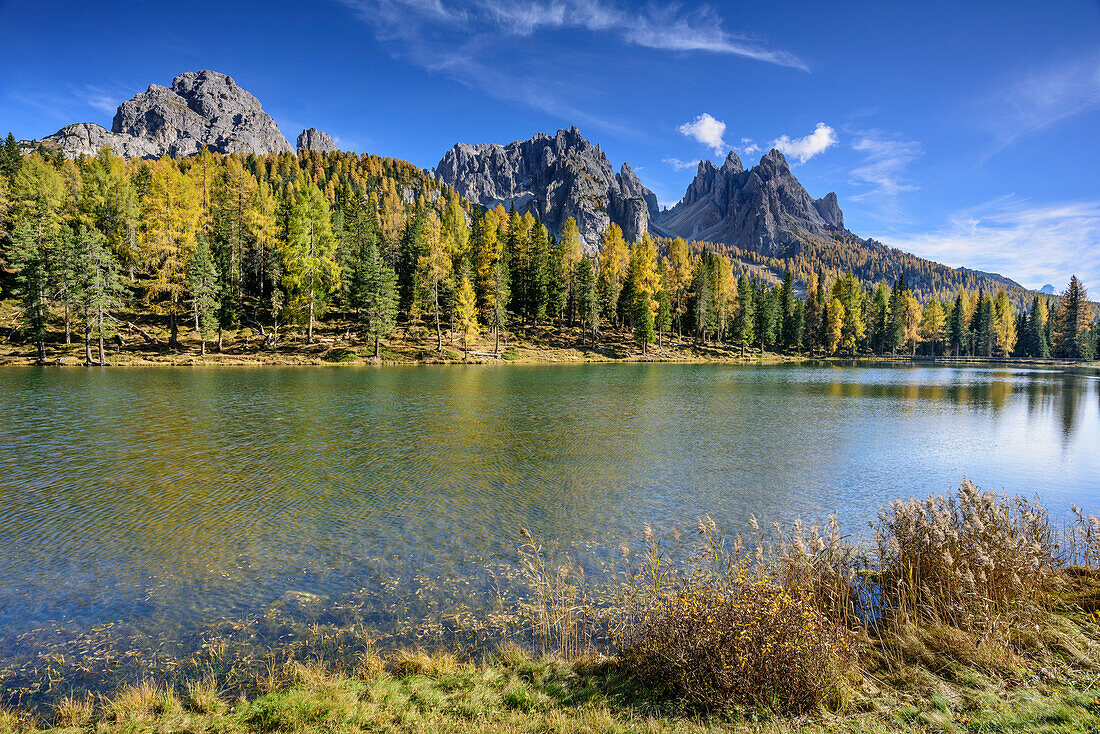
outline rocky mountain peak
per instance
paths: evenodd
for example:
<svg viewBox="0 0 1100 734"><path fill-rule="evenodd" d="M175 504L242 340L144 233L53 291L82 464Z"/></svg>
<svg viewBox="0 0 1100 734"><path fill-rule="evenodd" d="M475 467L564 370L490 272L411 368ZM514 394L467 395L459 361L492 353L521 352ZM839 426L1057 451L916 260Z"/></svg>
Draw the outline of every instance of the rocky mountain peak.
<svg viewBox="0 0 1100 734"><path fill-rule="evenodd" d="M739 173L743 171L743 165L738 155L733 151L730 150L721 169L722 172L727 174L732 173Z"/></svg>
<svg viewBox="0 0 1100 734"><path fill-rule="evenodd" d="M801 238L808 235L826 238L843 231L843 217L835 193L816 200L809 195L795 177L782 153L772 148L752 169L744 170L739 157L731 151L720 170L708 160L701 161L696 175L679 204L659 215L651 226L658 233L687 239L726 243L755 251L774 255L800 246Z"/></svg>
<svg viewBox="0 0 1100 734"><path fill-rule="evenodd" d="M519 213L533 213L556 235L567 218L574 217L587 248L591 251L598 248L602 235L613 222L621 226L628 241L638 239L649 230L649 221L658 214L656 195L643 185L629 165L623 165L616 174L599 145L592 145L575 126L567 130L561 128L552 136L539 132L527 140L506 144L457 144L442 158L435 171L438 178L472 201L489 208L501 205L507 208L514 206Z"/></svg>
<svg viewBox="0 0 1100 734"><path fill-rule="evenodd" d="M203 70L178 75L169 88L152 83L145 91L119 105L113 119L111 132L93 123L71 125L44 139L44 143L57 145L68 155L94 155L104 144L123 157L185 156L198 152L203 145L219 153L241 152L264 153L291 152L291 147L270 116L263 111L259 101L230 77L219 72Z"/></svg>
<svg viewBox="0 0 1100 734"><path fill-rule="evenodd" d="M297 151L309 150L324 153L336 152L338 149L332 138L326 132L317 130L316 128L309 128L302 131L298 136L296 142Z"/></svg>

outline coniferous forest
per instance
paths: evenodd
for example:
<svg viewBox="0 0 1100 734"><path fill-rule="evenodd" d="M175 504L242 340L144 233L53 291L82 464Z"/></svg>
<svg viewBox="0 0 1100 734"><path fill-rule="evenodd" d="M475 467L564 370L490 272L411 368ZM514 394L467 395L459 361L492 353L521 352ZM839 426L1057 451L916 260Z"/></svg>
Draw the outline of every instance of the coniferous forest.
<svg viewBox="0 0 1100 734"><path fill-rule="evenodd" d="M651 238L629 243L614 223L604 233L598 254L587 253L572 219L556 237L530 213L475 207L423 170L400 160L348 153L216 154L204 151L190 158L124 161L107 150L74 161L44 147L28 153L10 135L0 151L0 258L8 343L22 344L45 362L50 343L83 343L86 363L106 363L109 344L121 345L121 331L177 351L185 334L203 356L210 349L276 349L291 342L312 344L321 325L340 332L366 356L380 357L384 342L412 328L429 331L441 352L446 338L468 349L478 340L497 355L509 333L545 324L571 328L579 345L597 345L606 334L630 334L642 356L664 348L669 339L750 352L856 356L867 354L1092 359L1100 332L1084 285L1074 277L1059 298L1013 289L966 288L972 276L884 248L877 258L835 244L807 241L799 253L781 260L720 245Z"/></svg>

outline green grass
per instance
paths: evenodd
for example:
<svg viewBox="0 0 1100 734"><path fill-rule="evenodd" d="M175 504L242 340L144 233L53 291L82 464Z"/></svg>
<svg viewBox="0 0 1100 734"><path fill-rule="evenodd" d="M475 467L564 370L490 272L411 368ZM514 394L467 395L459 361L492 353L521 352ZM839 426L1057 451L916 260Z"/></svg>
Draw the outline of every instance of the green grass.
<svg viewBox="0 0 1100 734"><path fill-rule="evenodd" d="M193 685L183 698L149 684L138 685L106 700L69 707L56 718L63 727L52 731L137 732L219 732L230 734L261 732L460 732L464 734L510 734L522 732L654 732L697 733L719 731L752 732L1036 732L1043 733L1100 732L1100 693L1094 676L1067 677L1057 683L1014 686L978 674L966 685L935 678L931 694L920 686L876 688L873 683L838 710L822 710L803 717L786 717L761 709L702 716L653 699L648 692L617 671L611 660L582 659L569 663L549 658L531 658L512 648L497 658L480 664L456 662L453 657L408 653L389 658L384 665L363 665L359 676L333 675L320 666L297 665L284 680L250 700L223 700L206 684ZM36 730L53 723L0 712L0 732Z"/></svg>

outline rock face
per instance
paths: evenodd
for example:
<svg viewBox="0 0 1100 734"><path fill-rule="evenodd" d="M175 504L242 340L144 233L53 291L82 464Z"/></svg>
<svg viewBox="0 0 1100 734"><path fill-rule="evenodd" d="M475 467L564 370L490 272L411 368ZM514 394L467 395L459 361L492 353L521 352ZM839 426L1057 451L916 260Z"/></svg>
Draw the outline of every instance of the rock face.
<svg viewBox="0 0 1100 734"><path fill-rule="evenodd" d="M800 245L799 235L807 234L828 239L844 232L843 216L834 192L815 201L792 174L783 154L773 149L753 168L745 171L737 155L731 152L720 169L707 160L700 162L696 176L681 202L658 216L651 227L655 232L669 236L729 244L770 255L781 254Z"/></svg>
<svg viewBox="0 0 1100 734"><path fill-rule="evenodd" d="M641 183L627 163L616 174L603 152L581 136L577 127L559 131L553 137L539 133L529 140L514 142L504 146L497 144L456 144L443 158L435 169L436 176L466 198L487 208L515 206L518 213L533 213L553 233L557 234L567 218L574 217L587 250L597 250L603 234L613 221L622 228L627 241L633 241L648 231L650 222L658 213L656 196Z"/></svg>
<svg viewBox="0 0 1100 734"><path fill-rule="evenodd" d="M174 79L170 89L153 83L146 91L121 104L117 109L110 132L98 125L87 123L67 126L42 141L47 144L55 144L69 156L94 155L104 144L123 157L185 156L198 152L204 144L214 152L227 153L237 152L270 153L293 152L288 142L254 96L236 84L231 77L212 71L182 73Z"/></svg>
<svg viewBox="0 0 1100 734"><path fill-rule="evenodd" d="M308 150L325 153L337 152L338 149L332 138L325 131L320 131L315 128L309 128L304 130L298 135L296 143L298 152Z"/></svg>

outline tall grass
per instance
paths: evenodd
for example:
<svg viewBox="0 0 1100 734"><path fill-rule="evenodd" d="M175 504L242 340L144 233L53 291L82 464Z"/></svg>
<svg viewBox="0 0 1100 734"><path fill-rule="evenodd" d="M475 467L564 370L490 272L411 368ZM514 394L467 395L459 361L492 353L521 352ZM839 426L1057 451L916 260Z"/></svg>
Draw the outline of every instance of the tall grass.
<svg viewBox="0 0 1100 734"><path fill-rule="evenodd" d="M933 649L935 655L1009 672L1021 661L1016 655L1034 652L1046 642L1051 649L1074 645L1046 630L1054 589L1053 578L1071 565L1100 566L1100 521L1075 509L1075 525L1058 530L1038 501L983 492L966 479L956 491L919 500L896 501L877 515L868 538L845 535L835 515L823 527L801 521L764 527L752 516L749 535L724 536L710 517L699 520L700 552L694 562L672 559L662 551L661 542L646 525L639 559L624 550L625 568L615 591L584 589L574 576L548 573L540 552L529 556L539 604L530 608L551 650L567 656L604 631L620 666L658 692L698 709L744 705L803 711L842 694L855 649L901 667ZM1074 659L1100 665L1100 659L1075 653Z"/></svg>

